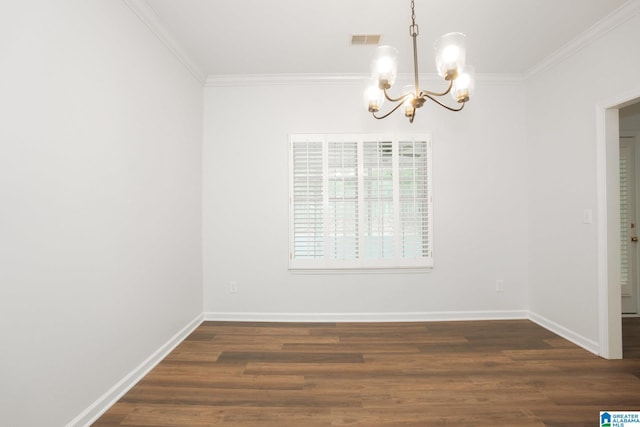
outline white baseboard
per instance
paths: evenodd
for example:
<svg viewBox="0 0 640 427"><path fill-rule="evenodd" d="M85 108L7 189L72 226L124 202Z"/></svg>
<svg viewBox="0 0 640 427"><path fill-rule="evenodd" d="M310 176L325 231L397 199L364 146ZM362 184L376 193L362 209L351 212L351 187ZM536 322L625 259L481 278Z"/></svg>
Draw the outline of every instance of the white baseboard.
<svg viewBox="0 0 640 427"><path fill-rule="evenodd" d="M513 310L509 311L477 311L385 313L262 313L240 312L204 312L204 321L270 322L401 322L424 321L447 321L528 319L550 331L591 352L598 355L600 349L598 343L572 331L544 317L526 310Z"/></svg>
<svg viewBox="0 0 640 427"><path fill-rule="evenodd" d="M544 317L532 312L529 312L529 319L548 330L564 338L594 354L600 355L600 347L598 342L594 341L572 331Z"/></svg>
<svg viewBox="0 0 640 427"><path fill-rule="evenodd" d="M200 314L171 338L155 352L123 378L91 405L70 422L66 427L89 426L93 423L139 381L164 358L194 330L202 323L204 315Z"/></svg>
<svg viewBox="0 0 640 427"><path fill-rule="evenodd" d="M489 320L522 319L528 319L528 312L524 310L514 310L510 311L471 311L449 312L417 312L395 313L262 313L240 312L204 312L204 321L273 322L392 322L431 321Z"/></svg>

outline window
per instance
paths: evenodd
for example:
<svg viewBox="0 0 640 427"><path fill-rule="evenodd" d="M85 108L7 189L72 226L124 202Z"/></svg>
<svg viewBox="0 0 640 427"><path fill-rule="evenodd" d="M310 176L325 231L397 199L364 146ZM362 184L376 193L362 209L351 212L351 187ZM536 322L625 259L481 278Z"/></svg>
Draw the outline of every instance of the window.
<svg viewBox="0 0 640 427"><path fill-rule="evenodd" d="M367 135L298 134L290 136L289 158L290 210L290 269L431 267L433 263L432 251L431 143L428 136L399 137Z"/></svg>

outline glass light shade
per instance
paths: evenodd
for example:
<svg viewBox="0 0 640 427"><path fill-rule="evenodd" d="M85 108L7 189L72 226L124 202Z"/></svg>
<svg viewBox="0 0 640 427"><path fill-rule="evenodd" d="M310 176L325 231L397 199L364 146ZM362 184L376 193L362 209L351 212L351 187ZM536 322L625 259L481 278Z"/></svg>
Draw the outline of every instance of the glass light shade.
<svg viewBox="0 0 640 427"><path fill-rule="evenodd" d="M415 98L414 87L411 85L404 85L403 88L403 94L411 94L403 101L403 106L406 117L410 117L414 114L415 108L412 102Z"/></svg>
<svg viewBox="0 0 640 427"><path fill-rule="evenodd" d="M384 95L382 91L378 86L378 82L373 82L364 90L364 99L366 107L369 112L377 112L381 107L384 101Z"/></svg>
<svg viewBox="0 0 640 427"><path fill-rule="evenodd" d="M405 118L406 117L412 117L415 113L415 107L409 102L405 102L404 107Z"/></svg>
<svg viewBox="0 0 640 427"><path fill-rule="evenodd" d="M377 48L377 52L372 64L372 69L374 78L378 83L380 89L389 88L395 81L397 75L398 61L397 62L398 54L398 50L391 46L381 46Z"/></svg>
<svg viewBox="0 0 640 427"><path fill-rule="evenodd" d="M470 98L474 89L475 79L475 72L474 67L467 65L459 69L458 77L454 80L451 92L453 98L460 103L469 101Z"/></svg>
<svg viewBox="0 0 640 427"><path fill-rule="evenodd" d="M439 75L447 80L451 80L457 78L458 70L465 66L466 49L465 44L465 35L458 32L451 32L443 35L434 42L436 66Z"/></svg>

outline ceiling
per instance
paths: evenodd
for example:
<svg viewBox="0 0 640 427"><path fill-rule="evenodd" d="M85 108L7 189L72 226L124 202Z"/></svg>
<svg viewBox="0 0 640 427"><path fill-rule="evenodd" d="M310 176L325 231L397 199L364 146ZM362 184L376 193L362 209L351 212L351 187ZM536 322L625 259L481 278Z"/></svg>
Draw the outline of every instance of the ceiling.
<svg viewBox="0 0 640 427"><path fill-rule="evenodd" d="M146 0L146 4L157 14L157 20L181 48L192 63L206 75L299 74L368 74L374 46L350 46L351 36L355 34L382 34L381 44L391 44L400 50L400 73L411 73L410 0ZM446 32L459 31L467 34L467 63L474 65L478 74L524 74L569 42L593 26L623 4L626 0L462 0L450 1L416 0L416 20L420 30L418 41L420 72L435 73L432 44L435 39Z"/></svg>

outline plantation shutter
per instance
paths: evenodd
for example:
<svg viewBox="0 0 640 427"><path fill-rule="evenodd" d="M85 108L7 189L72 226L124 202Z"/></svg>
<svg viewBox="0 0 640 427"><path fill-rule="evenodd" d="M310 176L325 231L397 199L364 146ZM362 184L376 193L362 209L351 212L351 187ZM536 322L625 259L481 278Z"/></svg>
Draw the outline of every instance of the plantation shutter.
<svg viewBox="0 0 640 427"><path fill-rule="evenodd" d="M327 239L327 255L330 260L336 259L346 260L359 258L358 199L358 143L353 141L328 141L328 163L327 168L328 196Z"/></svg>
<svg viewBox="0 0 640 427"><path fill-rule="evenodd" d="M401 258L422 258L430 257L431 251L429 238L431 218L430 205L429 156L429 141L400 141L398 150L399 174L400 235L399 237L401 254Z"/></svg>
<svg viewBox="0 0 640 427"><path fill-rule="evenodd" d="M630 216L629 195L629 159L624 149L621 149L620 156L620 163L619 167L620 171L620 252L621 263L620 278L621 287L628 286L629 282L629 242L630 238L629 231Z"/></svg>
<svg viewBox="0 0 640 427"><path fill-rule="evenodd" d="M635 174L635 151L633 142L627 141L624 137L620 139L619 174L620 178L620 255L621 260L620 267L620 276L621 292L622 296L628 296L633 295L632 285L635 272L634 267L633 259L636 249L631 241L632 236L636 236L636 230L632 229L635 225L635 208L634 186Z"/></svg>
<svg viewBox="0 0 640 427"><path fill-rule="evenodd" d="M290 190L291 194L292 236L292 251L291 258L302 260L322 259L324 255L324 213L323 146L323 141L316 139L291 140L291 162L292 180Z"/></svg>
<svg viewBox="0 0 640 427"><path fill-rule="evenodd" d="M365 259L379 259L392 258L394 254L394 224L395 220L394 213L394 185L393 162L393 149L391 141L364 141L363 146L364 201L364 235L366 252Z"/></svg>
<svg viewBox="0 0 640 427"><path fill-rule="evenodd" d="M326 134L322 135L290 135L289 185L290 197L290 269L359 268L404 268L433 266L431 174L431 143L428 137L399 138L388 136Z"/></svg>

